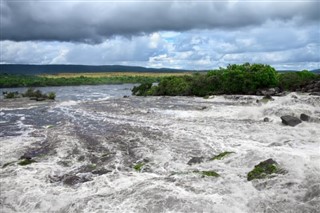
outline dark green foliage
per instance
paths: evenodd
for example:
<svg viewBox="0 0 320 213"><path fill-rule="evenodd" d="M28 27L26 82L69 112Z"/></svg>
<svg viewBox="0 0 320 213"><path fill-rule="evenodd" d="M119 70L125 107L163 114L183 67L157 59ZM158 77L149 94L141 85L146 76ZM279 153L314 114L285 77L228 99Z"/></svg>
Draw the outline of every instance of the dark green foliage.
<svg viewBox="0 0 320 213"><path fill-rule="evenodd" d="M279 87L285 90L295 91L295 90L299 89L303 86L309 82L310 82L313 80L320 80L320 75L315 74L315 73L304 70L303 71L297 72L288 72L279 74Z"/></svg>
<svg viewBox="0 0 320 213"><path fill-rule="evenodd" d="M145 87L143 87L140 93L146 95L161 95L174 96L178 95L183 96L204 96L216 94L254 94L259 89L263 89L278 86L278 75L274 68L268 65L258 64L252 64L246 63L242 65L230 65L226 68L221 68L217 70L210 71L206 74L198 73L191 76L174 76L163 78L160 82L158 86L150 87L147 92ZM135 93L139 93L139 89L136 87Z"/></svg>
<svg viewBox="0 0 320 213"><path fill-rule="evenodd" d="M216 172L212 170L208 171L193 171L193 173L197 173L202 175L202 177L208 176L209 177L219 177L220 175Z"/></svg>
<svg viewBox="0 0 320 213"><path fill-rule="evenodd" d="M55 86L63 86L86 85L91 85L108 84L131 83L136 83L149 82L147 83L159 82L162 77L156 76L124 76L102 77L86 77L82 76L78 77L68 78L60 77L62 78L49 78L37 76L19 75L10 75L0 74L0 88L19 87L32 87Z"/></svg>
<svg viewBox="0 0 320 213"><path fill-rule="evenodd" d="M53 92L49 92L47 96L48 96L48 99L54 100L56 96L57 95Z"/></svg>
<svg viewBox="0 0 320 213"><path fill-rule="evenodd" d="M37 162L35 160L27 158L28 159L24 159L17 163L20 165L23 166L28 165L32 163Z"/></svg>
<svg viewBox="0 0 320 213"><path fill-rule="evenodd" d="M143 166L144 166L144 163L138 163L135 165L134 166L133 168L137 171L140 172L141 171Z"/></svg>
<svg viewBox="0 0 320 213"><path fill-rule="evenodd" d="M269 175L280 172L280 170L278 167L277 163L271 159L269 159L267 160L262 162L255 166L253 170L249 172L247 176L247 180L250 181L254 179L260 179L265 178Z"/></svg>
<svg viewBox="0 0 320 213"><path fill-rule="evenodd" d="M189 76L183 76L179 77L175 76L169 76L171 77L166 77L161 80L158 86L154 88L153 92L154 93L150 95L163 95L167 96L186 95L191 95L191 83L190 85L192 78Z"/></svg>
<svg viewBox="0 0 320 213"><path fill-rule="evenodd" d="M42 100L49 99L54 100L56 96L54 92L51 92L47 94L42 93L40 90L35 90L32 88L28 88L28 90L24 93L21 95L24 97L28 97L32 99L38 100Z"/></svg>
<svg viewBox="0 0 320 213"><path fill-rule="evenodd" d="M133 95L142 96L146 96L148 92L152 86L152 83L142 83L141 85L133 87L132 91Z"/></svg>
<svg viewBox="0 0 320 213"><path fill-rule="evenodd" d="M210 160L220 160L226 156L231 154L236 152L231 152L225 151L227 152L223 152L211 158Z"/></svg>
<svg viewBox="0 0 320 213"><path fill-rule="evenodd" d="M3 96L7 99L11 99L19 97L18 96L18 94L14 92L9 92L7 93Z"/></svg>

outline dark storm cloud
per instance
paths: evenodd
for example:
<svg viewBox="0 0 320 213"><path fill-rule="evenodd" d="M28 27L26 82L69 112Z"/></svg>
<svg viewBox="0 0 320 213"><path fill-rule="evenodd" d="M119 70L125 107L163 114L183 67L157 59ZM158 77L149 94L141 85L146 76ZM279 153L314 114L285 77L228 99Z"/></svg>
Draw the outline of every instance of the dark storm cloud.
<svg viewBox="0 0 320 213"><path fill-rule="evenodd" d="M318 7L320 6L318 1L298 2L291 2L287 1L277 2L187 2L172 1L160 2L109 2L71 1L67 2L59 1L36 1L1 1L1 40L26 41L30 40L61 41L76 41L92 43L97 43L116 35L129 36L160 31L183 31L195 29L231 29L248 26L259 25L271 20L290 21L294 20L299 25L319 21Z"/></svg>

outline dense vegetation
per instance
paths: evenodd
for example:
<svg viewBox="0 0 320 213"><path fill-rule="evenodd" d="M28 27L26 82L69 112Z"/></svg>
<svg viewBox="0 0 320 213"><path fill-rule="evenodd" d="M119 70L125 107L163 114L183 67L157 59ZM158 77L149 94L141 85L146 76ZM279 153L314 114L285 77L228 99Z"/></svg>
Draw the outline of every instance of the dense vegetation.
<svg viewBox="0 0 320 213"><path fill-rule="evenodd" d="M50 92L46 94L47 93L43 93L39 90L36 90L32 88L28 88L26 92L21 94L17 92L3 92L4 97L7 99L17 98L26 97L30 98L32 100L42 101L48 99L54 100L56 96L57 95L53 92Z"/></svg>
<svg viewBox="0 0 320 213"><path fill-rule="evenodd" d="M150 83L145 83L133 88L132 92L135 95L143 96L150 95L162 95L173 96L177 95L186 96L204 96L216 94L256 94L257 90L260 90L275 87L279 87L280 90L295 90L313 80L320 79L318 75L307 71L283 73L279 73L272 67L268 65L258 64L252 64L246 63L242 65L230 65L226 68L221 68L217 70L210 71L205 74L196 73L191 76L172 76L163 78L158 85L153 85Z"/></svg>
<svg viewBox="0 0 320 213"><path fill-rule="evenodd" d="M59 78L51 78L38 76L22 75L16 75L0 74L0 88L19 87L31 87L54 86L62 86L85 85L93 85L106 84L129 83L158 82L163 77L157 76L124 76L102 77L86 77L84 76L68 78L63 77Z"/></svg>

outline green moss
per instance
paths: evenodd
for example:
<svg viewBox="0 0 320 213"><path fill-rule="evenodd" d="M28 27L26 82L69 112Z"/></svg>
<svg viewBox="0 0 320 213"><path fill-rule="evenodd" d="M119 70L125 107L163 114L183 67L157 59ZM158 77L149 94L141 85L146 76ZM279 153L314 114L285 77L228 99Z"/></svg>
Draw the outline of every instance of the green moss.
<svg viewBox="0 0 320 213"><path fill-rule="evenodd" d="M223 152L211 158L210 160L220 160L226 156L231 154L236 152L230 152L226 151L224 152Z"/></svg>
<svg viewBox="0 0 320 213"><path fill-rule="evenodd" d="M214 171L201 171L198 173L202 174L203 178L204 176L213 177L219 177L220 175Z"/></svg>
<svg viewBox="0 0 320 213"><path fill-rule="evenodd" d="M142 163L138 163L135 165L134 166L133 168L137 171L139 172L143 169L141 168L146 164Z"/></svg>
<svg viewBox="0 0 320 213"><path fill-rule="evenodd" d="M24 159L19 162L17 163L22 166L28 165L37 161L30 159Z"/></svg>
<svg viewBox="0 0 320 213"><path fill-rule="evenodd" d="M249 172L247 176L247 180L250 181L254 179L261 179L265 178L269 175L277 173L281 172L280 171L280 169L278 167L276 162L270 159L263 162L262 162L255 166L253 170Z"/></svg>
<svg viewBox="0 0 320 213"><path fill-rule="evenodd" d="M202 177L208 176L209 177L219 177L220 175L216 172L212 170L207 170L209 171L193 171L193 173L196 173L202 175Z"/></svg>

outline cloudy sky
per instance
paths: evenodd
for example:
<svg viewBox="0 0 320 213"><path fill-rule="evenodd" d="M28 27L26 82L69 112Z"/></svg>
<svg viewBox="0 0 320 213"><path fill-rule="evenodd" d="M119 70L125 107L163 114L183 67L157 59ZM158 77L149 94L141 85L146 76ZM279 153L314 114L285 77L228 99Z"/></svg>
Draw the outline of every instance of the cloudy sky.
<svg viewBox="0 0 320 213"><path fill-rule="evenodd" d="M1 0L1 33L0 37L1 53L0 63L49 64L77 64L100 65L114 64L191 69L211 69L235 63L239 64L244 62L269 64L279 69L320 69L320 0L257 0L253 1L245 0L232 1L160 0L156 1L146 0L120 0L116 1L104 0L93 1L81 0Z"/></svg>

